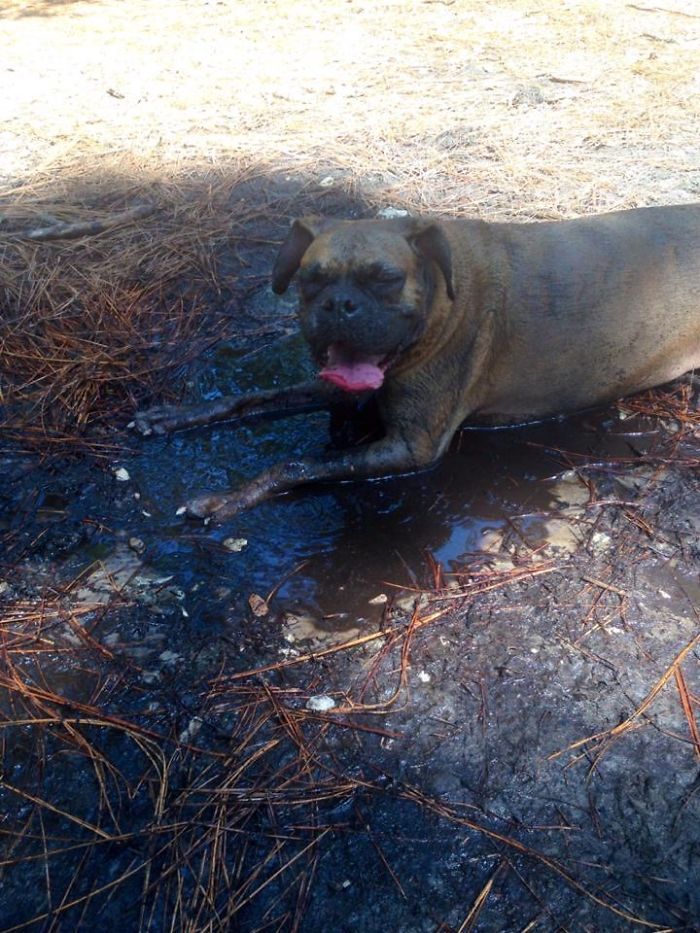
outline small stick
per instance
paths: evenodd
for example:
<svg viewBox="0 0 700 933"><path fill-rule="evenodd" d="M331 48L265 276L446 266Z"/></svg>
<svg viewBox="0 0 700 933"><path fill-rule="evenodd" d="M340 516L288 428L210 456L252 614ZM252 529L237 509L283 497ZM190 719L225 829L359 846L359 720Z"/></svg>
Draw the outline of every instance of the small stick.
<svg viewBox="0 0 700 933"><path fill-rule="evenodd" d="M121 212L103 220L54 223L50 226L37 228L18 235L22 238L39 242L48 240L67 239L74 239L84 236L90 236L98 234L115 227L147 216L154 212L155 208L151 205L140 205L129 210Z"/></svg>
<svg viewBox="0 0 700 933"><path fill-rule="evenodd" d="M613 585L592 577L582 575L581 578L583 581L596 586L600 588L614 593L624 599L626 599L628 595L625 591Z"/></svg>

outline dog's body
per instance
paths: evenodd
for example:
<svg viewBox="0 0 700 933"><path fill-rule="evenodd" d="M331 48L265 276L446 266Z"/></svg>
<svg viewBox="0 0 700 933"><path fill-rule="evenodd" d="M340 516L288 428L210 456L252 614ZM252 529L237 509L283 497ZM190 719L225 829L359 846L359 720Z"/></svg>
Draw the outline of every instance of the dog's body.
<svg viewBox="0 0 700 933"><path fill-rule="evenodd" d="M310 481L379 475L421 469L439 458L464 420L519 421L589 407L668 381L700 365L700 204L631 210L566 222L527 224L493 224L472 220L401 219L374 221L325 221L313 218L295 222L273 269L273 289L282 293L298 272L301 327L322 369L317 383L288 390L228 399L186 409L156 409L136 417L142 433L163 432L260 412L322 407L339 391L376 391L386 435L382 440L320 460L281 464L238 492L203 497L188 504L189 513L224 518L273 494Z"/></svg>

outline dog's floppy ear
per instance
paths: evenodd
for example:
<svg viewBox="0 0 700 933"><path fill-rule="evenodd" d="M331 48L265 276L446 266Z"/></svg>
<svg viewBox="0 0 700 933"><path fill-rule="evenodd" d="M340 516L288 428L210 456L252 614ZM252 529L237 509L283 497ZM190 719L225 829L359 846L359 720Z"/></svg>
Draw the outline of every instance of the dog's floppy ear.
<svg viewBox="0 0 700 933"><path fill-rule="evenodd" d="M323 218L311 216L294 220L288 235L281 247L274 263L272 273L272 289L277 295L285 292L298 268L306 251L320 231L324 224Z"/></svg>
<svg viewBox="0 0 700 933"><path fill-rule="evenodd" d="M445 281L447 294L451 301L455 299L452 264L452 254L449 242L441 225L436 221L429 220L415 223L412 230L408 235L408 239L421 256L436 263L443 275Z"/></svg>

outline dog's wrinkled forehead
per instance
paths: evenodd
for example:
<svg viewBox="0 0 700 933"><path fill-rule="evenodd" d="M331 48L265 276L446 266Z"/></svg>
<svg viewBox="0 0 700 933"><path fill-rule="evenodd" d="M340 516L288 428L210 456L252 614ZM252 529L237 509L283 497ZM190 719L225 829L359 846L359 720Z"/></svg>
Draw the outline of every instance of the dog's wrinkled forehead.
<svg viewBox="0 0 700 933"><path fill-rule="evenodd" d="M413 268L416 263L416 256L405 237L396 231L365 227L360 223L356 222L352 224L339 224L321 232L308 247L301 261L301 267L305 269L316 267L333 276L342 276L375 269L379 267L393 266L405 270Z"/></svg>
<svg viewBox="0 0 700 933"><path fill-rule="evenodd" d="M284 293L298 269L310 276L314 267L327 278L353 274L357 278L378 271L380 278L398 278L401 273L409 280L417 280L416 272L427 264L437 265L443 275L448 298L454 299L451 252L449 241L441 225L430 218L405 218L382 221L374 220L337 221L316 217L307 217L295 221L279 251L272 270L272 287L276 294Z"/></svg>

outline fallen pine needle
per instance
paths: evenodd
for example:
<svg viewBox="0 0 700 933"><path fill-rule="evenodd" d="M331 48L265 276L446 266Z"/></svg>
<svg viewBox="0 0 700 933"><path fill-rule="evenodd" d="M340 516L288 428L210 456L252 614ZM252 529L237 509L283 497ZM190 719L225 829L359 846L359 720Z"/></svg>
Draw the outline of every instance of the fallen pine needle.
<svg viewBox="0 0 700 933"><path fill-rule="evenodd" d="M680 667L675 667L674 674L683 710L687 720L693 745L697 756L700 760L700 734L693 710L689 691L686 684L684 676Z"/></svg>
<svg viewBox="0 0 700 933"><path fill-rule="evenodd" d="M605 740L613 741L621 736L631 728L637 725L637 721L651 705L689 653L700 643L700 632L676 655L673 661L658 680L642 702L629 717L614 727L578 740L565 748L549 755L547 760L553 760L568 752L573 751L591 742L601 743Z"/></svg>

